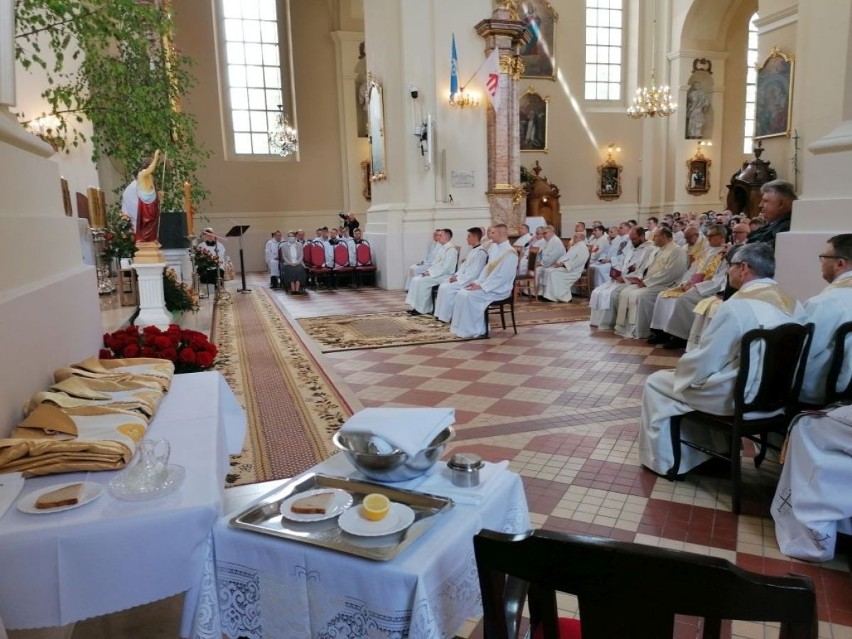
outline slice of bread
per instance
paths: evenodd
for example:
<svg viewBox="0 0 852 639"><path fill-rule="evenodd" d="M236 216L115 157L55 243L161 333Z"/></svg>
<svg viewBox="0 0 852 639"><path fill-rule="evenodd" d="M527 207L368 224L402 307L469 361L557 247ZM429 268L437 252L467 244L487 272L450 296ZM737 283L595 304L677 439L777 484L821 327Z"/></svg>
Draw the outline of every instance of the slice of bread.
<svg viewBox="0 0 852 639"><path fill-rule="evenodd" d="M331 506L334 500L334 493L330 492L323 492L314 494L310 496L295 500L290 506L290 510L294 513L303 514L325 514Z"/></svg>
<svg viewBox="0 0 852 639"><path fill-rule="evenodd" d="M35 503L36 509L49 509L78 504L82 495L84 487L82 483L75 483L59 489L47 492L38 497Z"/></svg>

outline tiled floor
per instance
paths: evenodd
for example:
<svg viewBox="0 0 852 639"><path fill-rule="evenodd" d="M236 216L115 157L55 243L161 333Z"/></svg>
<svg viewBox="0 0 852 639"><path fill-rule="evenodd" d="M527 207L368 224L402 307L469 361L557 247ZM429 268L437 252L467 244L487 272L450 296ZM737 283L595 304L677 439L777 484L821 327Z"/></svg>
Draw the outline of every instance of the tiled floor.
<svg viewBox="0 0 852 639"><path fill-rule="evenodd" d="M852 585L846 553L828 564L814 565L789 559L779 553L768 508L779 467L767 461L760 470L744 464L743 515L732 515L725 473L690 474L683 482L671 483L638 467L636 446L642 389L648 373L674 365L678 355L590 328L586 322L520 328L518 335L496 329L489 340L330 353L324 359L364 406L455 406L458 434L452 450L473 450L491 461L510 459L512 469L523 476L533 525L563 531L586 533L723 557L744 568L778 576L790 572L812 576L818 596L821 639L852 639ZM297 297L275 293L282 306L295 318L406 309L401 292L367 289L323 291ZM734 622L730 636L748 638L778 637L777 629L751 623ZM228 504L232 508L268 489L259 485L228 490ZM698 629L694 620L684 619L677 624L676 638L695 637ZM151 618L145 607L110 617L136 619ZM105 632L102 636L131 637L170 636L142 630L131 634ZM576 614L576 602L568 596L558 599L565 613ZM73 638L95 636L89 621L75 632ZM251 288L263 287L265 277L250 277ZM210 321L208 304L194 322Z"/></svg>
<svg viewBox="0 0 852 639"><path fill-rule="evenodd" d="M642 469L637 462L638 421L644 380L652 371L675 366L678 354L590 328L587 322L521 327L518 335L496 329L488 340L329 353L324 357L364 406L455 406L458 435L452 449L474 451L491 461L510 459L512 469L523 476L534 525L558 530L592 534L723 557L742 567L778 576L790 572L811 575L818 595L821 638L852 639L852 580L846 554L827 564L815 565L792 560L779 553L768 509L779 468L768 460L760 470L744 463L743 515L731 514L727 471L688 474L684 481L673 483ZM390 311L406 308L401 291L361 289L313 292L301 297L275 294L294 318ZM732 637L777 637L777 630L737 621L732 628ZM677 636L695 636L695 623L678 624Z"/></svg>

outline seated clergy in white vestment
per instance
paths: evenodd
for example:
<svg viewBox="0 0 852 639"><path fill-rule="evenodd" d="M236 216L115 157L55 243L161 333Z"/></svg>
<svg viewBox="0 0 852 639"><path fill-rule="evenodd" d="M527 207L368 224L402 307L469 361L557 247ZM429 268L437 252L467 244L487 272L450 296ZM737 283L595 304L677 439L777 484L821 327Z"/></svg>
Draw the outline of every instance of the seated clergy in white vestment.
<svg viewBox="0 0 852 639"><path fill-rule="evenodd" d="M613 272L620 274L633 253L633 246L630 240L630 235L631 226L626 222L621 222L618 227L618 235L611 242L606 254L598 257L594 257L590 266L593 288L597 287L611 281Z"/></svg>
<svg viewBox="0 0 852 639"><path fill-rule="evenodd" d="M538 260L538 255L546 244L546 240L544 236L544 227L539 226L536 230L531 239L523 248L520 254L518 270L518 275L524 276L528 274L529 258L531 250L535 252Z"/></svg>
<svg viewBox="0 0 852 639"><path fill-rule="evenodd" d="M674 370L661 370L649 376L644 389L639 440L640 464L663 476L673 468L674 460L671 438L671 417L697 410L717 415L733 415L733 395L739 368L740 343L745 333L759 327L770 329L785 323L805 324L809 320L802 306L780 288L774 280L775 262L772 247L764 243L755 243L741 248L729 269L731 284L740 290L722 304L702 337L698 347L682 356ZM683 439L726 453L730 442L724 434L685 422L681 426ZM685 473L707 460L710 455L681 444L680 472ZM751 355L753 368L758 371L762 365L762 352L759 344L755 344ZM744 395L751 398L760 382L756 379L747 384Z"/></svg>
<svg viewBox="0 0 852 639"><path fill-rule="evenodd" d="M620 292L617 313L615 331L619 336L636 339L646 339L650 334L650 324L654 306L658 295L664 290L678 282L687 268L687 260L685 252L673 242L670 229L660 226L654 231L654 243L659 248L653 262L644 276L625 278L629 285Z"/></svg>
<svg viewBox="0 0 852 639"><path fill-rule="evenodd" d="M815 327L802 388L799 400L804 403L820 405L824 404L828 371L832 361L832 356L835 345L834 337L837 329L841 324L852 321L852 234L842 234L830 238L820 257L822 276L829 284L822 292L806 301L804 307ZM844 388L848 385L852 371L852 357L846 356L837 384L838 388ZM846 354L852 353L852 337L847 336Z"/></svg>
<svg viewBox="0 0 852 639"><path fill-rule="evenodd" d="M520 228L521 234L512 244L516 249L521 250L529 244L533 237L527 224L522 224Z"/></svg>
<svg viewBox="0 0 852 639"><path fill-rule="evenodd" d="M555 266L548 270L544 283L542 295L545 299L556 302L570 302L572 299L571 288L580 277L585 269L589 256L589 250L584 232L577 232L573 238L573 244L569 249L557 262Z"/></svg>
<svg viewBox="0 0 852 639"><path fill-rule="evenodd" d="M465 286L474 281L479 277L488 260L488 253L481 247L482 229L473 227L467 230L467 242L471 249L455 274L450 277L448 281L440 284L435 302L434 316L442 322L451 322L456 294Z"/></svg>
<svg viewBox="0 0 852 639"><path fill-rule="evenodd" d="M645 240L645 231L642 227L636 226L631 229L629 235L632 252L629 259L622 266L622 274L594 289L591 294L589 303L591 311L590 324L606 330L611 330L615 326L617 307L620 292L628 286L625 277L632 276L643 276L650 266L657 249L653 242Z"/></svg>
<svg viewBox="0 0 852 639"><path fill-rule="evenodd" d="M566 250L562 241L555 233L555 228L551 225L546 225L544 228L546 243L538 255L535 276L538 293L541 294L543 284L542 279L550 268L554 267L558 260L565 254Z"/></svg>
<svg viewBox="0 0 852 639"><path fill-rule="evenodd" d="M771 507L771 513L775 523L775 533L779 548L785 555L807 561L830 561L834 556L838 532L852 534L852 492L848 489L852 481L852 406L838 406L827 412L801 413L791 425L786 448L786 456Z"/></svg>
<svg viewBox="0 0 852 639"><path fill-rule="evenodd" d="M452 231L448 229L442 229L438 231L438 248L434 260L427 270L411 279L408 292L404 302L412 307L408 312L413 315L418 315L432 312L433 308L432 295L431 297L432 288L447 280L456 269L458 258L457 248L452 242Z"/></svg>
<svg viewBox="0 0 852 639"><path fill-rule="evenodd" d="M451 333L463 338L481 337L486 331L484 313L489 303L507 298L511 294L517 269L518 254L508 241L508 230L505 224L499 224L488 229L493 241L489 252L488 263L477 279L458 291L455 300L451 324Z"/></svg>
<svg viewBox="0 0 852 639"><path fill-rule="evenodd" d="M593 258L602 253L605 255L608 253L608 249L610 245L610 239L607 233L607 228L599 223L592 228L592 234L587 240L587 244L590 252L590 256Z"/></svg>
<svg viewBox="0 0 852 639"><path fill-rule="evenodd" d="M431 266L440 247L438 240L440 229L436 229L433 233L433 237L432 241L429 245L427 252L423 260L410 266L408 270L406 279L403 290L408 291L410 282L413 277L426 271Z"/></svg>
<svg viewBox="0 0 852 639"><path fill-rule="evenodd" d="M708 231L706 248L685 272L679 285L663 291L656 300L650 325L652 335L648 339L649 344L661 344L666 348L684 348L693 318L693 310L700 300L715 294L726 281L727 262L724 258L726 233L723 225L712 225ZM690 226L690 231L697 233L696 229Z"/></svg>

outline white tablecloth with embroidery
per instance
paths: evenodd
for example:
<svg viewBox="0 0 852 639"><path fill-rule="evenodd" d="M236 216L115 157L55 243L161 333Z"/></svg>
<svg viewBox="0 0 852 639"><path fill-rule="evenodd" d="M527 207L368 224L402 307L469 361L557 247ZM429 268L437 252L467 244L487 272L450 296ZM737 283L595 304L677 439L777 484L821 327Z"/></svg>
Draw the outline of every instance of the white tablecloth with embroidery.
<svg viewBox="0 0 852 639"><path fill-rule="evenodd" d="M55 513L35 515L25 514L12 507L0 520L0 615L8 628L18 629L61 626L83 619L133 607L187 591L187 607L194 611L197 597L194 588L200 583L204 559L208 553L211 526L222 513L224 479L229 467L228 453L240 451L246 428L244 413L220 373L209 372L176 376L145 437L171 441L171 462L186 467L186 479L178 490L167 497L141 502L120 501L112 496L105 485L120 471L64 474L27 479L20 497L55 484L82 480L104 484L104 495L83 507Z"/></svg>
<svg viewBox="0 0 852 639"><path fill-rule="evenodd" d="M229 638L272 639L307 639L377 637L410 637L420 639L452 636L468 618L481 614L481 601L472 543L473 535L484 527L513 533L528 530L530 522L526 499L519 475L503 469L481 487L486 498L478 505L456 504L440 521L396 558L383 563L228 526L230 515L219 520L214 529L215 571L211 559L200 599L200 609L191 635L198 639ZM347 477L355 472L343 455L336 455L308 471Z"/></svg>

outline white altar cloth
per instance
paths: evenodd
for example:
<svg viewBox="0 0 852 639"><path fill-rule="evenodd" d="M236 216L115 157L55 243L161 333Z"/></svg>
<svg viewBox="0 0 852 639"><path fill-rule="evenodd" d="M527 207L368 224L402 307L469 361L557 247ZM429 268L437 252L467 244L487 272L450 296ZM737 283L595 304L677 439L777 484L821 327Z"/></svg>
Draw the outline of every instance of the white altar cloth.
<svg viewBox="0 0 852 639"><path fill-rule="evenodd" d="M212 555L207 568L192 637L198 639L226 637L307 639L341 637L399 636L421 639L452 636L468 618L481 614L481 600L472 543L473 535L483 528L519 533L530 528L529 513L521 479L517 474L501 469L483 487L487 494L480 505L454 505L434 526L397 557L387 562L370 560L288 540L232 528L227 523L234 513L218 520L214 528L215 570ZM307 471L362 479L340 453ZM391 485L408 489L409 483Z"/></svg>
<svg viewBox="0 0 852 639"><path fill-rule="evenodd" d="M228 453L240 451L246 428L244 413L220 373L210 372L176 376L145 436L171 441L171 462L186 467L186 480L173 495L145 502L124 502L111 496L105 484L122 471L63 474L26 479L22 497L55 484L86 480L104 485L104 495L83 507L49 514L27 515L12 507L0 521L0 614L7 628L16 629L62 626L76 621L141 605L189 590L186 603L193 610L204 559L208 551L211 526L222 513L224 481L228 468Z"/></svg>

